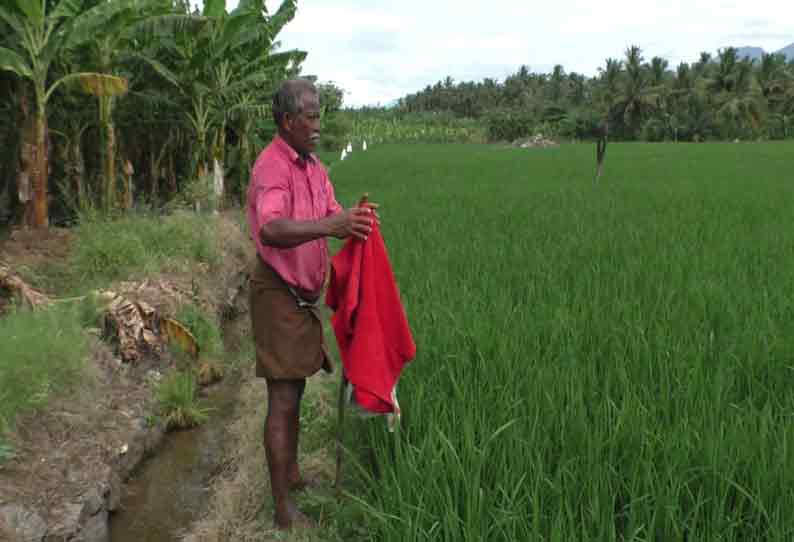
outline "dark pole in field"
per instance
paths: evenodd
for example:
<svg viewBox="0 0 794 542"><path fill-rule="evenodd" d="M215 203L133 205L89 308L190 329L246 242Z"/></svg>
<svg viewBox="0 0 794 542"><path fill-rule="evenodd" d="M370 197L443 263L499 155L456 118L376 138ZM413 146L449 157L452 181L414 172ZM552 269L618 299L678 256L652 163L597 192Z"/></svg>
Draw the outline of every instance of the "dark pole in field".
<svg viewBox="0 0 794 542"><path fill-rule="evenodd" d="M597 170L595 180L597 184L602 174L608 135L608 124L606 120L597 130L596 154L597 156Z"/></svg>
<svg viewBox="0 0 794 542"><path fill-rule="evenodd" d="M342 366L340 380L338 400L338 422L336 440L336 463L335 482L334 486L337 493L337 497L341 497L341 484L342 466L344 450L344 428L345 398L347 385L348 381L344 373L344 369Z"/></svg>

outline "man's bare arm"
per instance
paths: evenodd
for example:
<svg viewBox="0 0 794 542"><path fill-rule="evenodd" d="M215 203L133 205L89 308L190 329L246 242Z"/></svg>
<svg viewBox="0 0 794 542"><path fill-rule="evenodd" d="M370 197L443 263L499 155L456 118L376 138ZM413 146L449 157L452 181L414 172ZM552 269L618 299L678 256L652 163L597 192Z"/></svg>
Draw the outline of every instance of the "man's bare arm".
<svg viewBox="0 0 794 542"><path fill-rule="evenodd" d="M304 243L325 237L345 238L352 235L364 241L372 230L372 224L376 217L372 209L365 207L360 207L342 211L331 216L315 221L297 221L284 218L274 220L262 226L260 233L260 238L263 244L283 249L296 247Z"/></svg>

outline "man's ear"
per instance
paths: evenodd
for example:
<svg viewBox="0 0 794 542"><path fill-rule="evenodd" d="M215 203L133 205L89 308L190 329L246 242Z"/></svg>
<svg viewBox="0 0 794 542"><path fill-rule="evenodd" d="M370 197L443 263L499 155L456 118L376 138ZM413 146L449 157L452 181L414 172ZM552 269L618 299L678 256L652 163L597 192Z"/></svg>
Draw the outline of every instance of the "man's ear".
<svg viewBox="0 0 794 542"><path fill-rule="evenodd" d="M292 124L294 119L290 113L284 113L283 120L282 119L283 130L288 133L290 133L292 128Z"/></svg>

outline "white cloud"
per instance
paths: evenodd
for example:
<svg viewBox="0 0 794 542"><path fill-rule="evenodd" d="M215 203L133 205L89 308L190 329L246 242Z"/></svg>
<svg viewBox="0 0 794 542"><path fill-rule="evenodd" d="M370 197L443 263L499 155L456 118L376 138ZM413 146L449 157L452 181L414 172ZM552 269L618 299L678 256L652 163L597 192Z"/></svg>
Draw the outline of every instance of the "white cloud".
<svg viewBox="0 0 794 542"><path fill-rule="evenodd" d="M627 46L635 43L643 48L646 59L659 54L672 63L696 60L700 51L716 52L719 47L754 45L773 51L794 42L794 4L788 0L667 0L661 3L636 0L591 1L583 0L536 2L525 0L400 0L298 0L298 16L278 35L283 47L309 51L303 72L316 75L322 80L334 80L347 91L346 104L353 106L387 102L451 75L456 80L479 80L484 77L503 78L524 63L534 71L549 71L554 64L562 64L566 70L593 75L607 57L621 57ZM277 8L281 0L265 0L271 12ZM230 9L238 0L226 0Z"/></svg>

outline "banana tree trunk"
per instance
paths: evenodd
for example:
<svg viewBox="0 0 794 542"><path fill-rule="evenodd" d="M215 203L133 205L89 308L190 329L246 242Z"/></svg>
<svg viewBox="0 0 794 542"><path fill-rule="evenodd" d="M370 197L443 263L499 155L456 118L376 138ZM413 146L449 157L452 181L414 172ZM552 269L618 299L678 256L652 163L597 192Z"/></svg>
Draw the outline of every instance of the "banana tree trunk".
<svg viewBox="0 0 794 542"><path fill-rule="evenodd" d="M113 123L108 122L104 124L105 138L104 174L106 187L106 211L110 211L116 201L115 157L115 135Z"/></svg>
<svg viewBox="0 0 794 542"><path fill-rule="evenodd" d="M170 196L172 197L177 194L178 188L177 180L176 175L176 170L174 158L174 152L168 154L169 158L168 177Z"/></svg>
<svg viewBox="0 0 794 542"><path fill-rule="evenodd" d="M79 134L70 144L71 150L70 155L72 178L72 185L76 195L79 206L81 210L86 210L88 206L88 199L86 194L84 181L85 165Z"/></svg>
<svg viewBox="0 0 794 542"><path fill-rule="evenodd" d="M223 200L225 188L224 184L225 140L225 124L222 124L216 133L215 142L213 150L213 185L214 205L216 209L221 208Z"/></svg>
<svg viewBox="0 0 794 542"><path fill-rule="evenodd" d="M160 167L159 162L156 158L154 149L152 149L149 155L150 165L150 198L151 204L155 207L157 206L158 198L159 177Z"/></svg>
<svg viewBox="0 0 794 542"><path fill-rule="evenodd" d="M44 228L48 227L48 195L47 191L48 171L47 148L47 131L46 114L43 105L40 105L36 115L36 145L34 163L32 173L33 207L32 226L38 228Z"/></svg>
<svg viewBox="0 0 794 542"><path fill-rule="evenodd" d="M241 134L240 143L240 160L242 165L239 169L239 191L240 197L243 201L246 196L246 192L249 180L250 170L251 165L250 160L251 148L248 139L248 132Z"/></svg>
<svg viewBox="0 0 794 542"><path fill-rule="evenodd" d="M222 163L218 158L214 158L213 181L213 185L215 200L215 207L216 209L220 208L223 200L224 190L224 169Z"/></svg>
<svg viewBox="0 0 794 542"><path fill-rule="evenodd" d="M100 127L102 146L103 197L103 205L104 211L107 215L112 211L113 207L119 204L117 200L115 154L116 150L115 129L112 117L112 112L113 98L109 96L98 96L99 105Z"/></svg>
<svg viewBox="0 0 794 542"><path fill-rule="evenodd" d="M32 185L36 158L36 125L35 118L26 117L21 122L22 130L21 128L19 163L17 178L17 194L22 210L22 223L27 226L33 226L33 192Z"/></svg>

